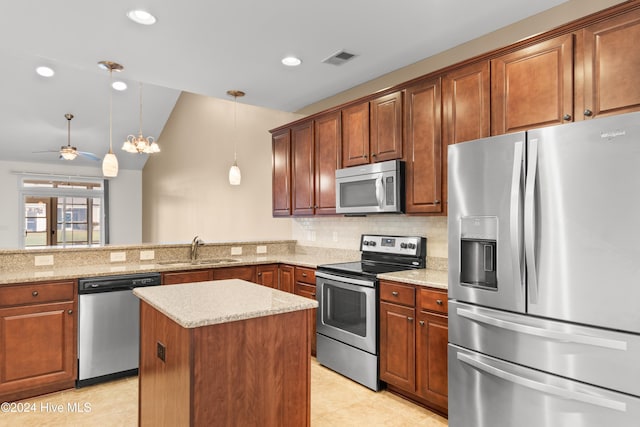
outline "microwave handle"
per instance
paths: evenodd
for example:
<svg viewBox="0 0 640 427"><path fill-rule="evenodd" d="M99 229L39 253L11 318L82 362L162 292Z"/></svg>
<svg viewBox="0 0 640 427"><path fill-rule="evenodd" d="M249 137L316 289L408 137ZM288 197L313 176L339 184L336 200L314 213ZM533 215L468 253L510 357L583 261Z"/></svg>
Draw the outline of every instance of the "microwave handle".
<svg viewBox="0 0 640 427"><path fill-rule="evenodd" d="M384 191L383 178L381 175L376 181L376 198L379 208L382 209L384 205Z"/></svg>

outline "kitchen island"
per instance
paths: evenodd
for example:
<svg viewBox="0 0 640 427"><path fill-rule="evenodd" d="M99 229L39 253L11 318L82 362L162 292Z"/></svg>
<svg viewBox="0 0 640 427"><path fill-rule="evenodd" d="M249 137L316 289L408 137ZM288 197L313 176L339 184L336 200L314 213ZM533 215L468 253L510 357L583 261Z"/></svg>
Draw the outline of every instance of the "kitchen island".
<svg viewBox="0 0 640 427"><path fill-rule="evenodd" d="M317 307L316 301L240 280L234 279L156 287L138 288L133 291L141 300L139 391L139 425L178 425L209 426L213 425L308 426L310 422L310 341L309 330L310 310Z"/></svg>

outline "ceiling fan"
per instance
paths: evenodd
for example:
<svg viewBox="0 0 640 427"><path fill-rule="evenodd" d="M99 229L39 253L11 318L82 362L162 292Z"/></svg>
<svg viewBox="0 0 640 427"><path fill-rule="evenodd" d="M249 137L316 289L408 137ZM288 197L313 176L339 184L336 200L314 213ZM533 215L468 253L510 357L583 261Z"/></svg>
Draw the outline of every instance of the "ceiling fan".
<svg viewBox="0 0 640 427"><path fill-rule="evenodd" d="M92 160L100 162L101 158L92 153L77 150L76 146L71 146L70 141L70 125L71 121L74 117L73 114L68 113L64 115L68 122L68 138L67 145L61 146L59 150L38 151L33 153L58 152L59 154L59 158L66 160L72 160L79 156Z"/></svg>

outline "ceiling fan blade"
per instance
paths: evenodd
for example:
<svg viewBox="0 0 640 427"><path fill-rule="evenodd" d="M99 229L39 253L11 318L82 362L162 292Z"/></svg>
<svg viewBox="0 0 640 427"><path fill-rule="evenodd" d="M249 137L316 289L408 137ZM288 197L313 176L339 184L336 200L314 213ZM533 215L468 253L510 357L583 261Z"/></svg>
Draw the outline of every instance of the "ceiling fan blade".
<svg viewBox="0 0 640 427"><path fill-rule="evenodd" d="M101 161L102 159L93 153L80 151L77 151L78 155L79 155L85 158L96 161Z"/></svg>
<svg viewBox="0 0 640 427"><path fill-rule="evenodd" d="M46 150L42 151L32 151L33 154L48 153L59 153L59 150Z"/></svg>

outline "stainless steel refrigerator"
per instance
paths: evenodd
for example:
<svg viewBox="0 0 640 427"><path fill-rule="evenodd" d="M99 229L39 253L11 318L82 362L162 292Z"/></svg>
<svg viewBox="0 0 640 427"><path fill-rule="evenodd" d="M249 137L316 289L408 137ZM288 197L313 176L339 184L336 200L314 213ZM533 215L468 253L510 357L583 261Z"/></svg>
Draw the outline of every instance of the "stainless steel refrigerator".
<svg viewBox="0 0 640 427"><path fill-rule="evenodd" d="M449 286L449 346L448 353L449 427L565 427L640 426L640 113L629 114L493 137L449 146L449 209L448 226Z"/></svg>

